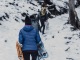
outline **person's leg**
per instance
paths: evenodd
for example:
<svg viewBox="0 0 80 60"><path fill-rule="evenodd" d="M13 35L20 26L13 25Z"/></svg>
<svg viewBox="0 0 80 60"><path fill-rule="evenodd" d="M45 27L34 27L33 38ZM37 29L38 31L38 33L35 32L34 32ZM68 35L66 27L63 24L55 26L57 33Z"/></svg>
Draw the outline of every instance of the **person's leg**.
<svg viewBox="0 0 80 60"><path fill-rule="evenodd" d="M38 55L38 51L33 51L31 52L32 60L36 60Z"/></svg>
<svg viewBox="0 0 80 60"><path fill-rule="evenodd" d="M45 26L45 21L43 20L41 20L41 25L40 30L41 28L42 30L42 34L44 34ZM43 28L44 29L42 29L42 28Z"/></svg>
<svg viewBox="0 0 80 60"><path fill-rule="evenodd" d="M42 33L43 22L41 22L41 24L40 29Z"/></svg>
<svg viewBox="0 0 80 60"><path fill-rule="evenodd" d="M42 33L44 34L45 26L45 24L43 24L43 29Z"/></svg>
<svg viewBox="0 0 80 60"><path fill-rule="evenodd" d="M23 51L23 54L24 60L30 60L30 53L26 51Z"/></svg>
<svg viewBox="0 0 80 60"><path fill-rule="evenodd" d="M41 29L39 23L38 25L38 31L42 32L41 31Z"/></svg>

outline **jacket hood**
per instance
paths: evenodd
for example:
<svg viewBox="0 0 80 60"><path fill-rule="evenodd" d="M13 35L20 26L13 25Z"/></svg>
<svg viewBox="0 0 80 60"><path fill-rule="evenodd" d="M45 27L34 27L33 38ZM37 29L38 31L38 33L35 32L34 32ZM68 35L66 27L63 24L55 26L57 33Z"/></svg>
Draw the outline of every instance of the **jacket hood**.
<svg viewBox="0 0 80 60"><path fill-rule="evenodd" d="M33 30L34 28L30 25L25 25L23 28L23 30L29 32Z"/></svg>

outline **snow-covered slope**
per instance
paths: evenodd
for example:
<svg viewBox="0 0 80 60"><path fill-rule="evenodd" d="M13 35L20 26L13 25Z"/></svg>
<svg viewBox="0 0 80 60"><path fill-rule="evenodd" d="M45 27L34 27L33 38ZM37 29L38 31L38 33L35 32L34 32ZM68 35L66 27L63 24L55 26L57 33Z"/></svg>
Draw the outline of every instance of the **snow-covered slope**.
<svg viewBox="0 0 80 60"><path fill-rule="evenodd" d="M64 24L67 22L68 18L68 14L63 14L65 15L58 16L55 18L47 20L49 21L49 30L46 30L46 34L42 35L40 32L40 35L42 40L49 55L49 57L44 60L80 60L80 30L72 31L71 26L72 28L72 26L68 24ZM21 13L23 13L25 11L27 13L26 9L27 9L29 14L32 13L36 12L36 9L40 8L40 6L36 7L31 5L32 4L26 4L25 2L17 3L19 4L18 6L10 5L9 2L4 3L0 2L0 8L1 6L0 12L0 14L1 12L0 17L2 16L6 16L5 12L6 13L9 15L9 19L7 16L6 19L2 18L2 20L0 22L2 25L0 25L0 60L18 60L16 48L16 42L18 39L18 35L19 31L24 25L24 23L20 20L25 18L23 17L22 17ZM79 10L80 12L80 7L75 10L78 12L78 16L80 16ZM30 6L31 8L35 7L35 10L33 10L29 9ZM18 22L14 20L17 19L18 21ZM8 5L8 7L4 6L7 5ZM29 12L30 10L30 13ZM19 18L16 18L17 17Z"/></svg>
<svg viewBox="0 0 80 60"><path fill-rule="evenodd" d="M25 2L21 2L17 1L19 2L15 2L15 5L14 2L0 2L0 19L1 17L0 21L1 25L0 26L0 60L18 60L17 56L16 47L16 42L18 39L18 33L21 27L25 26L24 25L22 21L22 19L26 18L21 15L21 14L25 12L26 13L30 14L37 13L37 11L39 7L38 5L38 7L34 6L33 5L28 3L28 4ZM32 9L34 10L31 10Z"/></svg>
<svg viewBox="0 0 80 60"><path fill-rule="evenodd" d="M49 20L50 27L49 30L46 35L43 36L43 40L46 48L49 54L49 58L46 59L48 60L52 60L50 59L57 60L79 60L80 59L79 55L80 57L80 44L79 46L80 42L80 30L74 31L73 32L70 28L72 27L70 25L64 24L67 22L68 16L69 15L65 14L61 16L59 16L56 18ZM44 37L45 36L47 37Z"/></svg>

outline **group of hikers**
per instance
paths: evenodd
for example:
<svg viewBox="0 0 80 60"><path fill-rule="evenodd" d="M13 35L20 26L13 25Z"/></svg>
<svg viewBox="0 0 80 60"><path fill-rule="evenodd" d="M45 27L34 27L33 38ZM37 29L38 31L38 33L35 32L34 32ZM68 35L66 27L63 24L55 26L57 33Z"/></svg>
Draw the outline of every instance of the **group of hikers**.
<svg viewBox="0 0 80 60"><path fill-rule="evenodd" d="M48 20L48 13L47 13L45 5L42 5L41 10L40 12L39 10L39 14L34 14L30 16L30 18L32 22L32 26L39 31L43 33L41 34L45 34L44 29L45 31L45 24Z"/></svg>
<svg viewBox="0 0 80 60"><path fill-rule="evenodd" d="M27 15L25 18L25 23L24 27L20 30L19 35L19 37L18 42L21 47L23 55L24 60L30 60L30 54L32 56L32 60L36 60L38 55L38 46L42 45L41 37L40 36L39 31L43 33L41 34L45 34L44 29L45 31L45 23L48 19L48 16L45 5L43 4L41 8L41 10L38 15L36 14L34 14L30 16ZM40 24L41 22L41 26ZM40 21L40 22L39 23L39 21ZM43 28L43 29L42 30L42 28Z"/></svg>

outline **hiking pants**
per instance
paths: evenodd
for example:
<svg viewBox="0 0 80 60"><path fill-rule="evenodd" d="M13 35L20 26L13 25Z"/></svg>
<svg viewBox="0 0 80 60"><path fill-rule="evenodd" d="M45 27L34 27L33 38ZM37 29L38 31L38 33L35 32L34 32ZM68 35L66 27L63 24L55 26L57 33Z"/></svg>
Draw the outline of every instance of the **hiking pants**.
<svg viewBox="0 0 80 60"><path fill-rule="evenodd" d="M43 28L42 32L44 35L45 26L45 22L42 21L41 24L41 30Z"/></svg>
<svg viewBox="0 0 80 60"><path fill-rule="evenodd" d="M31 54L32 60L36 60L37 59L38 51L30 50L32 51L23 51L23 54L24 60L30 60L30 56Z"/></svg>

